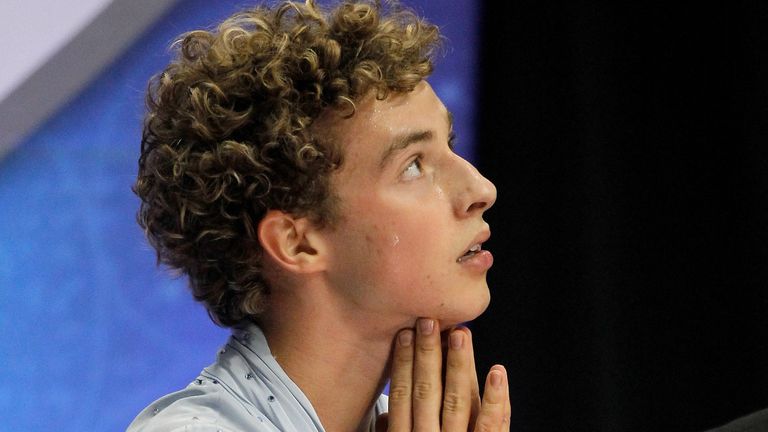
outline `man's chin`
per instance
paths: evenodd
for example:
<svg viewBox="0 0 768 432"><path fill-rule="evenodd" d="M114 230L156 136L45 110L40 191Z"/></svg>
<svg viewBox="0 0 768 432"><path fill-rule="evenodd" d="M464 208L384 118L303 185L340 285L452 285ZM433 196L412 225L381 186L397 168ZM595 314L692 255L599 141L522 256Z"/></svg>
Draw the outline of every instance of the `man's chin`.
<svg viewBox="0 0 768 432"><path fill-rule="evenodd" d="M478 302L475 307L471 309L467 307L469 305L462 305L464 306L461 311L457 311L454 313L443 316L440 320L440 327L442 331L458 325L462 325L472 321L481 315L488 307L490 302L488 298L488 301Z"/></svg>

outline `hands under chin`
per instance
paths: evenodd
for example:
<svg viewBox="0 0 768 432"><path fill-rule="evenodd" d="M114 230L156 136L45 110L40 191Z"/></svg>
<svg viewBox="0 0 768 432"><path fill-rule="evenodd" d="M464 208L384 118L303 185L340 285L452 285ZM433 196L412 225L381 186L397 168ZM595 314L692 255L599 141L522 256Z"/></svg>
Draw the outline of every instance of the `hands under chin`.
<svg viewBox="0 0 768 432"><path fill-rule="evenodd" d="M437 320L419 319L415 329L404 329L398 333L394 346L389 397L389 412L379 417L376 424L376 432L392 431L396 432L415 431L509 431L511 410L507 374L503 365L494 365L487 375L483 394L481 399L475 365L471 334L467 327L455 327L442 332L443 340Z"/></svg>

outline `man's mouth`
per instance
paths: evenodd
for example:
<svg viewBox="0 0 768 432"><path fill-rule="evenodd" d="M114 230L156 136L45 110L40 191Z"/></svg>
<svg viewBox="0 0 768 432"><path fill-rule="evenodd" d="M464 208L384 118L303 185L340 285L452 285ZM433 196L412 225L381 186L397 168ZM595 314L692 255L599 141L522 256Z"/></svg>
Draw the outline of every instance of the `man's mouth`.
<svg viewBox="0 0 768 432"><path fill-rule="evenodd" d="M456 260L460 263L470 258L475 255L479 252L481 251L481 244L475 244L463 255Z"/></svg>

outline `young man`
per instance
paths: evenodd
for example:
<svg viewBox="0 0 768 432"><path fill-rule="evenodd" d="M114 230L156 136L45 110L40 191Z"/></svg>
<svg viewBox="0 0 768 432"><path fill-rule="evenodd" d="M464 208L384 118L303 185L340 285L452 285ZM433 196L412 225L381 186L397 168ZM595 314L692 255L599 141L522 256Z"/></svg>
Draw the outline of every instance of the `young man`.
<svg viewBox="0 0 768 432"><path fill-rule="evenodd" d="M438 29L403 8L365 1L345 1L329 12L309 0L304 4L288 2L273 8L261 7L233 16L214 31L194 31L181 38L178 57L151 84L136 192L142 200L139 219L162 262L187 274L194 294L218 324L233 327L233 335L213 363L189 387L153 402L130 424L128 431L231 431L508 430L510 411L506 371L498 364L489 371L481 399L469 330L458 325L482 314L490 299L485 277L493 258L481 245L491 234L482 216L497 198L494 186L452 150L451 116L426 81L439 40ZM389 400L380 394L389 379Z"/></svg>

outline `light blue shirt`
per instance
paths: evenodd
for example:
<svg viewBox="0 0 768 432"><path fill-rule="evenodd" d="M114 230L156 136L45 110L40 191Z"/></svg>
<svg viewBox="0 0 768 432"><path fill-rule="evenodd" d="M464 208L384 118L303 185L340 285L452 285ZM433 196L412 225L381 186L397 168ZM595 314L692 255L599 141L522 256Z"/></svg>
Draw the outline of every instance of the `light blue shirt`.
<svg viewBox="0 0 768 432"><path fill-rule="evenodd" d="M291 380L272 355L262 331L254 324L234 330L226 345L219 352L216 362L203 370L196 380L183 389L160 398L143 410L129 426L126 432L288 432L325 432L323 427L311 403L295 383ZM376 416L387 411L387 397L382 394L375 405L372 415L371 432Z"/></svg>

